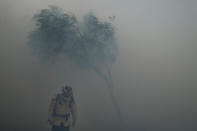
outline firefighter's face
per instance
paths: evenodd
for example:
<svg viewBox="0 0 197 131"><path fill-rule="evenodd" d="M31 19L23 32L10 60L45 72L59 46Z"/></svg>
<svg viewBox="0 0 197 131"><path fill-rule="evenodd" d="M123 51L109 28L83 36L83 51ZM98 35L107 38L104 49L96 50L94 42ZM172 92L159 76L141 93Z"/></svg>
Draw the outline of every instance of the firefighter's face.
<svg viewBox="0 0 197 131"><path fill-rule="evenodd" d="M72 89L70 87L67 87L63 88L62 92L63 90L63 94L65 97L69 97L72 93Z"/></svg>
<svg viewBox="0 0 197 131"><path fill-rule="evenodd" d="M63 95L67 97L68 97L68 92L64 90L63 91Z"/></svg>

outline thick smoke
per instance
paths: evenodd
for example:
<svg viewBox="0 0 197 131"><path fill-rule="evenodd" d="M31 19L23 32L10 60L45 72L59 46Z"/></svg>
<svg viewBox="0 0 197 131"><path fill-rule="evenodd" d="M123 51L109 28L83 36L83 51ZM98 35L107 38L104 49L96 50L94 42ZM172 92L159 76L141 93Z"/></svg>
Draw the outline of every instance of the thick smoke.
<svg viewBox="0 0 197 131"><path fill-rule="evenodd" d="M117 58L118 54L118 47L116 42L115 31L114 27L110 21L106 22L101 21L91 12L84 16L83 22L78 22L75 16L72 14L65 13L62 9L54 6L49 6L49 9L44 9L33 17L36 23L36 28L31 33L29 37L29 45L34 48L38 56L48 60L55 59L59 57L63 57L65 61L69 61L71 63L76 67L83 69L89 69L93 71L105 81L109 95L110 95L114 110L116 112L118 120L122 122L122 117L120 111L120 109L114 94L114 87L111 72L112 66L115 62Z"/></svg>

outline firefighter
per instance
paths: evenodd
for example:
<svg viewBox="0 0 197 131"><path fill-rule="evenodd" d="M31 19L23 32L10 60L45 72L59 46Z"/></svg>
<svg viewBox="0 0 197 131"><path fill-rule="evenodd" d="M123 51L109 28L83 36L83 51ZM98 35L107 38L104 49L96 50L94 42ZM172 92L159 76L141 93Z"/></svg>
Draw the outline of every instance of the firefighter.
<svg viewBox="0 0 197 131"><path fill-rule="evenodd" d="M74 127L76 123L77 115L77 109L73 94L72 89L70 86L65 86L64 88L63 86L62 92L61 94L57 94L55 98L51 100L51 103L49 107L48 114L48 121L49 123L52 127L52 131L69 131L70 129L70 127Z"/></svg>

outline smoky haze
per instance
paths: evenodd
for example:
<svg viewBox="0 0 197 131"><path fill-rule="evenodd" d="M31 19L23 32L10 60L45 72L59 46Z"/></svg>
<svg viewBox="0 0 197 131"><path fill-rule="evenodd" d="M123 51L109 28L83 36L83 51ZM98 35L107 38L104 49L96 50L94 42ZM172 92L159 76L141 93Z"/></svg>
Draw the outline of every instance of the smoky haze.
<svg viewBox="0 0 197 131"><path fill-rule="evenodd" d="M1 104L0 115L0 130L7 131L15 130L19 131L28 130L50 130L47 121L47 113L50 100L58 92L64 84L68 84L73 87L75 98L78 105L79 116L76 127L71 130L75 131L84 130L90 131L107 130L115 130L118 124L115 113L112 109L112 105L103 80L90 70L82 70L74 68L68 61L62 61L52 64L39 61L27 45L28 35L34 27L32 19L33 15L49 5L55 5L75 14L79 19L88 12L93 11L100 19L106 19L110 16L115 16L114 24L116 28L116 33L120 50L120 54L112 69L112 75L115 87L115 94L118 100L125 124L126 128L131 131L193 131L197 130L197 88L197 43L197 12L195 0L139 0L85 0L81 1L77 0L36 0L32 1L28 0L0 0L0 58L1 62L0 67L0 100Z"/></svg>

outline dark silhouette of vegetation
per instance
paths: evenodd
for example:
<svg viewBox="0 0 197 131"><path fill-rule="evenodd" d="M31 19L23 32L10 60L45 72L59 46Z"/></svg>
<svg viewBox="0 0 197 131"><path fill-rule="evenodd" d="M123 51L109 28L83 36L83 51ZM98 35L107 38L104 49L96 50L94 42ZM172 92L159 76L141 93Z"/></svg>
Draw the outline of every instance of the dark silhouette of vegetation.
<svg viewBox="0 0 197 131"><path fill-rule="evenodd" d="M72 14L65 13L62 9L54 6L50 6L50 8L41 10L41 12L35 15L33 19L36 23L36 28L30 33L29 38L29 44L39 55L48 60L56 58L62 55L67 58L64 60L69 60L72 64L79 68L84 69L88 69L92 70L99 76L104 79L116 113L119 120L122 120L120 110L115 96L114 95L114 87L111 74L112 66L115 62L117 58L118 53L118 49L116 41L115 34L114 26L109 22L103 22L98 19L93 13L88 13L84 18L82 22L78 22L75 16Z"/></svg>

